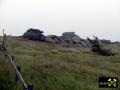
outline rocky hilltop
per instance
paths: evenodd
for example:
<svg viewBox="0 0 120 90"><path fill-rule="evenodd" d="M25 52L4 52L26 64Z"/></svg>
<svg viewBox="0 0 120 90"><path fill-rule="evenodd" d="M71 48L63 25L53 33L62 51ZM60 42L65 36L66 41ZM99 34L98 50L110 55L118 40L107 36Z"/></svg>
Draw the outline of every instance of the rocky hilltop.
<svg viewBox="0 0 120 90"><path fill-rule="evenodd" d="M31 28L29 29L23 34L23 38L25 38L31 40L45 42L54 43L59 44L65 46L71 45L75 45L87 47L90 47L90 44L88 40L86 39L84 39L78 36L78 34L77 36L75 32L64 32L61 36L53 35L49 35L45 36L43 31L42 31L38 29L35 29ZM109 40L103 39L101 40L99 39L100 42L106 44L115 44Z"/></svg>
<svg viewBox="0 0 120 90"><path fill-rule="evenodd" d="M26 30L28 31L24 33L23 36L25 38L30 39L28 40L42 41L46 42L59 44L64 45L77 45L84 46L88 46L88 41L79 37L79 36L74 33L76 32L65 32L60 36L55 35L51 35L45 36L43 33L45 32L38 30L40 29L34 29L30 28L32 29Z"/></svg>

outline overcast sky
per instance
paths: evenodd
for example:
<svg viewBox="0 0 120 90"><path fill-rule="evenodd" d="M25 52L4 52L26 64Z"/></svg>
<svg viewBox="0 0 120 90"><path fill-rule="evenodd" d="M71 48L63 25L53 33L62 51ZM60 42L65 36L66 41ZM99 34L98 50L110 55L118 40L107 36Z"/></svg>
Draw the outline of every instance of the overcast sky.
<svg viewBox="0 0 120 90"><path fill-rule="evenodd" d="M0 34L2 34L2 29L4 28L6 33L8 34L15 35L22 35L27 29L32 28L37 28L44 31L45 35L53 34L60 35L64 32L71 31L73 31L81 37L83 38L90 37L94 34L100 38L110 39L114 41L120 40L120 0L0 0Z"/></svg>

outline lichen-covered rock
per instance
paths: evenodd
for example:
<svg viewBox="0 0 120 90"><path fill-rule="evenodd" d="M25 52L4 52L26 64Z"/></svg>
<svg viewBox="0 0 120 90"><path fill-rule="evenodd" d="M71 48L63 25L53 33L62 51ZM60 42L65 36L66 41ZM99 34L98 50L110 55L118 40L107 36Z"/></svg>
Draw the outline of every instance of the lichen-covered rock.
<svg viewBox="0 0 120 90"><path fill-rule="evenodd" d="M54 35L49 35L45 37L45 41L47 42L54 43L59 43L57 44L61 43L61 42L58 36Z"/></svg>
<svg viewBox="0 0 120 90"><path fill-rule="evenodd" d="M64 43L78 45L87 46L87 44L85 40L80 38L79 36L74 33L76 32L66 32L64 33L63 33L61 37L60 37Z"/></svg>
<svg viewBox="0 0 120 90"><path fill-rule="evenodd" d="M26 31L23 35L23 37L31 40L40 41L45 41L45 37L42 33L44 32L42 31L41 31L38 29L31 29L33 28L29 29L28 28L27 33Z"/></svg>
<svg viewBox="0 0 120 90"><path fill-rule="evenodd" d="M84 47L88 46L87 41L88 40L82 39L77 35L76 36L75 32L65 32L61 35L63 36L49 35L45 37L45 41L51 43L55 43L60 44L64 46L75 45L86 46Z"/></svg>

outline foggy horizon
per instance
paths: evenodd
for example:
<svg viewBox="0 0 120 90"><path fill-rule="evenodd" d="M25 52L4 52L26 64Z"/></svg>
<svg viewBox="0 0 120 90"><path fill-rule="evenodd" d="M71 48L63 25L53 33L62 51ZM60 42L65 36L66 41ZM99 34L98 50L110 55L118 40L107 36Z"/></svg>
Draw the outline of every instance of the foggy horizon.
<svg viewBox="0 0 120 90"><path fill-rule="evenodd" d="M120 41L120 1L118 0L70 0L42 0L38 1L34 0L0 0L0 35L2 35L2 31L4 27L6 35L8 35L19 36L26 32L29 28L33 28L38 29L44 31L44 35L56 35L60 36L64 32L74 32L82 38L84 38L88 37L92 38L92 34L96 36L101 39L106 39L114 41Z"/></svg>

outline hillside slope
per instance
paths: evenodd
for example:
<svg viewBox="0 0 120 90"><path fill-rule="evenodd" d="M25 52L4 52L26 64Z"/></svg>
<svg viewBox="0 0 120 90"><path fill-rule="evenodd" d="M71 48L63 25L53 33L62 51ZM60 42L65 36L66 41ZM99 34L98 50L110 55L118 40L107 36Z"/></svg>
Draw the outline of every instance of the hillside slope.
<svg viewBox="0 0 120 90"><path fill-rule="evenodd" d="M100 89L98 86L98 78L101 76L109 76L118 77L120 80L120 47L118 46L106 46L107 48L112 47L114 51L118 52L118 54L114 56L105 57L105 56L96 55L91 52L89 48L73 46L67 47L63 47L59 45L41 42L37 42L25 40L20 39L22 38L13 37L9 37L6 43L6 46L10 54L15 56L15 60L14 61L17 65L21 65L22 69L22 74L26 82L32 83L34 86L34 90L113 90L113 89L103 89L105 88ZM8 63L4 58L2 54L0 52L0 62L4 62L0 64L0 85L1 83L0 88L5 85L10 85L7 87L2 89L5 90L19 90L19 88L15 82L14 79L14 73L11 66ZM8 77L6 81L4 76L5 74L7 78ZM115 90L119 90L120 88L116 89L114 89ZM4 82L1 82L2 79Z"/></svg>

